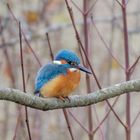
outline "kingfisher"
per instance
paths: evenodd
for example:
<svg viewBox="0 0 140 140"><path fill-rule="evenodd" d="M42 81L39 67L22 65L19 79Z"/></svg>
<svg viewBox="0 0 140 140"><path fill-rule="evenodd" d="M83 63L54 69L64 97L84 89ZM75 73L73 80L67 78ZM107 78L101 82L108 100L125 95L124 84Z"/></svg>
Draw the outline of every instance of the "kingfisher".
<svg viewBox="0 0 140 140"><path fill-rule="evenodd" d="M91 71L85 67L81 65L80 64L80 60L78 56L72 51L64 49L58 52L54 58L53 62L49 64L47 64L41 67L37 73L37 75L35 79L35 91L34 93L39 96L46 97L55 97L59 98L64 101L66 97L67 99L68 97L68 95L74 91L77 87L79 85L80 79L80 71L87 72L85 73L91 74Z"/></svg>

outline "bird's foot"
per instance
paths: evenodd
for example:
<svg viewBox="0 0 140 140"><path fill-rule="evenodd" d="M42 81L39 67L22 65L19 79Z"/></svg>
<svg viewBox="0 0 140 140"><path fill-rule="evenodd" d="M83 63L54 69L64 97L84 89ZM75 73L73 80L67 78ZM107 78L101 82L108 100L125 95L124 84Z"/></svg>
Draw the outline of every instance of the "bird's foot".
<svg viewBox="0 0 140 140"><path fill-rule="evenodd" d="M65 99L67 99L70 103L70 97L66 96Z"/></svg>
<svg viewBox="0 0 140 140"><path fill-rule="evenodd" d="M70 98L68 96L64 97L62 96L57 97L64 102L66 101L66 98L70 103Z"/></svg>

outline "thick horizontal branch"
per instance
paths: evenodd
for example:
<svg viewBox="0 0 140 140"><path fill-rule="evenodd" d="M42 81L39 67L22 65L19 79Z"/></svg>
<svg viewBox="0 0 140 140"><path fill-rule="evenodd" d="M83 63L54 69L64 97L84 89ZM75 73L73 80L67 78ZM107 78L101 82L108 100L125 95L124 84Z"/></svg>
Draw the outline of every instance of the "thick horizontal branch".
<svg viewBox="0 0 140 140"><path fill-rule="evenodd" d="M140 91L140 80L131 80L131 81L120 83L110 87L94 92L90 94L82 95L78 95L70 96L70 101L67 100L64 102L59 99L53 98L45 98L37 97L29 93L25 93L19 90L10 88L0 89L0 100L7 100L23 105L33 108L46 111L46 110L50 110L64 108L76 107L80 107L89 105L97 103L113 97L118 96L125 93L132 92L136 92Z"/></svg>

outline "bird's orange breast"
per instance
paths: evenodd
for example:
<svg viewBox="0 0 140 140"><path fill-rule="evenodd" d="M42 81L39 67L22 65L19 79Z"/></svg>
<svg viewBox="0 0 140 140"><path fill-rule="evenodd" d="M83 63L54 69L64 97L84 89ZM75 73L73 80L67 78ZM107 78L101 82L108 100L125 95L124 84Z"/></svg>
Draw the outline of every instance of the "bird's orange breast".
<svg viewBox="0 0 140 140"><path fill-rule="evenodd" d="M47 83L41 88L41 93L43 96L44 97L57 97L61 96L66 97L79 85L80 77L80 73L78 69L77 71L73 72L68 71L66 75L60 75L55 78L51 80Z"/></svg>

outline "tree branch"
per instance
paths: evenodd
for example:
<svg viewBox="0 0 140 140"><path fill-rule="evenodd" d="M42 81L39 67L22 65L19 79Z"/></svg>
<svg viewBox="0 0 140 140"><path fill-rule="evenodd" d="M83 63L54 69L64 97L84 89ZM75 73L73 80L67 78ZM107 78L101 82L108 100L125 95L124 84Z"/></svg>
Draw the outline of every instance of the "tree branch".
<svg viewBox="0 0 140 140"><path fill-rule="evenodd" d="M25 93L19 90L10 88L0 89L0 100L7 100L23 105L33 108L45 111L50 110L64 108L76 107L80 107L89 105L97 103L113 97L118 96L125 93L130 92L136 92L140 91L140 80L131 80L131 81L120 83L103 89L92 93L91 94L81 95L75 95L70 97L70 101L67 100L64 102L59 99L53 98L43 98L35 96L29 93L25 94Z"/></svg>

